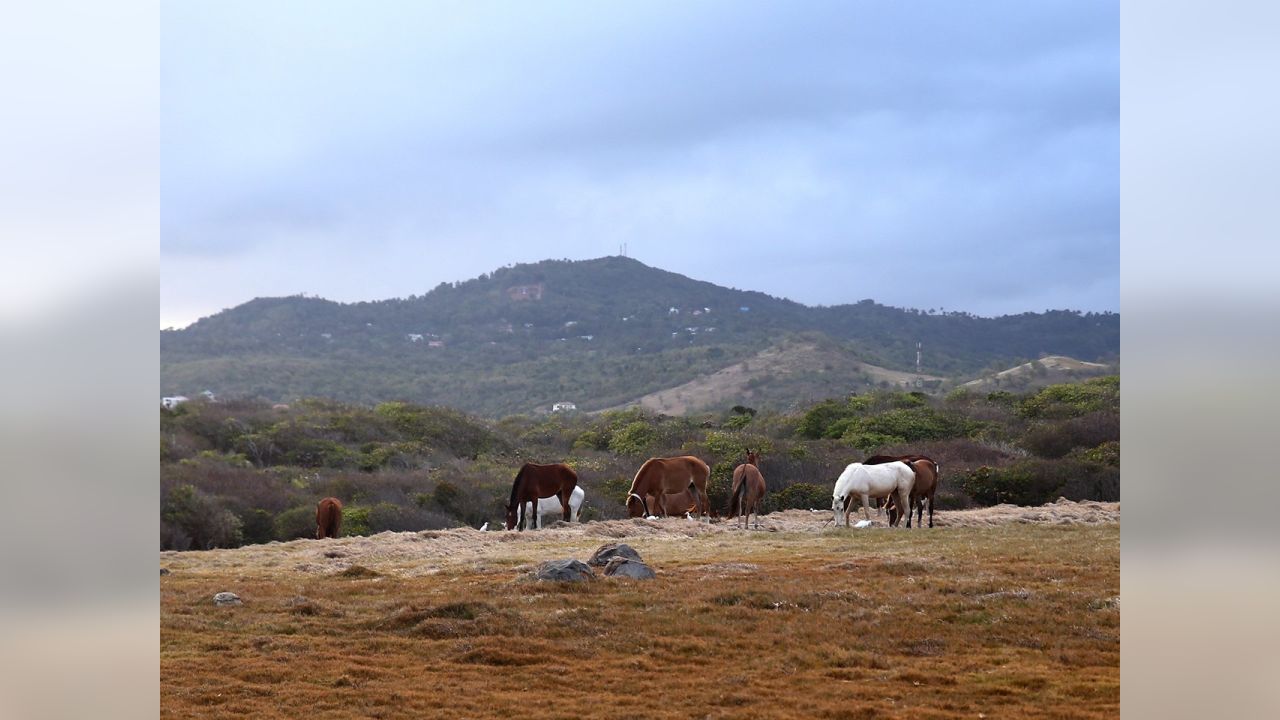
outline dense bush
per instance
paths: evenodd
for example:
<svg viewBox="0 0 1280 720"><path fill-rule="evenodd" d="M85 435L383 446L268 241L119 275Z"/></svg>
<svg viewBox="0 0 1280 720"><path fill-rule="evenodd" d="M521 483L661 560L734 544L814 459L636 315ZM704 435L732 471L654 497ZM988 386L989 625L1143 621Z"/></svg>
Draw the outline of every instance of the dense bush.
<svg viewBox="0 0 1280 720"><path fill-rule="evenodd" d="M968 473L962 480L961 488L980 504L1007 503L1021 505L1037 505L1052 501L1060 496L1073 500L1088 499L1114 501L1119 499L1119 469L1101 464L1072 458L1052 459L1030 458L1003 468L981 467Z"/></svg>
<svg viewBox="0 0 1280 720"><path fill-rule="evenodd" d="M1118 380L1104 378L1083 388L1051 386L1034 394L953 392L944 399L885 390L820 402L792 413L754 412L747 407L717 415L667 417L635 409L602 413L516 417L489 423L446 409L388 402L368 409L325 401L303 401L284 411L259 403L191 403L161 414L161 542L164 549L192 549L314 537L316 501L332 495L344 502L343 535L499 523L517 469L524 462L566 462L574 467L588 496L583 519L625 518L623 499L639 466L647 456L696 455L711 466L708 497L716 510L727 508L733 468L745 460L746 447L761 451L760 467L767 484L766 509L830 507L830 486L846 465L873 453L929 455L942 466L939 508L1006 502L1036 504L1064 496L1073 499L1117 499L1119 490Z"/></svg>
<svg viewBox="0 0 1280 720"><path fill-rule="evenodd" d="M767 494L764 503L766 512L789 509L825 509L830 508L832 499L832 487L808 483L794 483L780 492Z"/></svg>
<svg viewBox="0 0 1280 720"><path fill-rule="evenodd" d="M1035 424L1028 429L1022 441L1023 446L1036 455L1048 458L1063 457L1075 448L1092 448L1109 441L1118 441L1120 437L1120 418L1117 412L1107 410L1093 412L1077 417L1054 421L1043 421Z"/></svg>

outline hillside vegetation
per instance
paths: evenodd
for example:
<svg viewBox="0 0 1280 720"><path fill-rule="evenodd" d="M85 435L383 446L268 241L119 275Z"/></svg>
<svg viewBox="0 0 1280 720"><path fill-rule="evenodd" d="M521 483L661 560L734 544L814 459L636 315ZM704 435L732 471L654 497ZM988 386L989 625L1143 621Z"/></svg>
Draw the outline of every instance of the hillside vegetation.
<svg viewBox="0 0 1280 720"><path fill-rule="evenodd" d="M785 409L829 395L889 384L868 374L864 364L913 373L918 342L924 343L921 372L938 377L965 378L1048 354L1107 361L1119 356L1119 315L1058 311L986 318L960 313L896 309L865 300L851 305L813 308L760 293L719 287L617 256L580 262L552 261L508 267L466 282L441 285L421 296L348 305L310 297L261 298L201 320L188 328L161 332L161 391L166 395L197 393L208 388L221 396L290 402L301 397L324 397L361 404L399 401L448 406L491 417L547 410L556 401L571 401L588 410L613 407L702 378L745 361L770 348L816 346L835 360L823 360L823 377L811 383L794 383L784 392L768 390L767 378L758 381L758 407ZM722 410L739 400L711 397L708 405Z"/></svg>
<svg viewBox="0 0 1280 720"><path fill-rule="evenodd" d="M1115 500L1119 497L1119 377L1111 376L1024 393L955 390L943 397L887 389L828 399L790 413L740 406L722 412L673 417L635 408L592 415L577 413L487 420L451 409L396 402L363 406L313 399L278 408L261 401L189 402L161 412L162 548L171 549L226 547L312 536L316 500L332 494L345 502L344 534L368 534L386 530L421 530L499 522L514 473L524 461L564 461L575 467L588 494L583 520L623 517L623 498L635 471L646 457L693 453L713 467L709 491L715 508L726 507L729 477L748 446L763 451L761 469L770 487L765 509L829 507L831 485L845 464L878 452L924 452L943 465L939 507L956 508L1003 502L1034 505L1057 498Z"/></svg>

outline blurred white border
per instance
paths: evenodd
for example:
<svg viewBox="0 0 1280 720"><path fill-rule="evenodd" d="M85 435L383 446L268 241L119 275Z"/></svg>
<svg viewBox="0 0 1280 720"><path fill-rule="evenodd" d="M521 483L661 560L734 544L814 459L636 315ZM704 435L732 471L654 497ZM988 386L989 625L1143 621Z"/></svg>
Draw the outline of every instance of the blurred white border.
<svg viewBox="0 0 1280 720"><path fill-rule="evenodd" d="M1280 149L1276 133L1276 38L1280 36L1280 5L1266 2L1170 2L1149 0L1122 5L1122 427L1123 445L1122 604L1122 711L1130 717L1280 717L1280 657L1273 650L1280 631L1274 612L1280 605L1280 531L1273 519L1280 490L1276 477L1274 410L1279 382L1273 360L1280 345L1275 202Z"/></svg>
<svg viewBox="0 0 1280 720"><path fill-rule="evenodd" d="M3 260L0 264L0 456L4 457L0 565L0 717L146 718L159 714L157 397L158 359L157 315L159 204L159 5L155 2L54 2L7 5L0 29L0 226Z"/></svg>

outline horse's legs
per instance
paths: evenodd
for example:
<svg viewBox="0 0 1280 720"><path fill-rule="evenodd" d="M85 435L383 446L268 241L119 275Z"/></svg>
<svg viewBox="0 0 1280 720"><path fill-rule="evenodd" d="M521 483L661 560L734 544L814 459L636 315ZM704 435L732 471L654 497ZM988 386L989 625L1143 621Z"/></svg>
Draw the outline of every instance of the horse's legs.
<svg viewBox="0 0 1280 720"><path fill-rule="evenodd" d="M912 528L912 510L909 493L901 489L898 489L898 500L900 508L905 508L906 522L906 528Z"/></svg>
<svg viewBox="0 0 1280 720"><path fill-rule="evenodd" d="M862 507L865 518L869 523L871 519L869 510L870 500L869 493L862 493L861 496Z"/></svg>

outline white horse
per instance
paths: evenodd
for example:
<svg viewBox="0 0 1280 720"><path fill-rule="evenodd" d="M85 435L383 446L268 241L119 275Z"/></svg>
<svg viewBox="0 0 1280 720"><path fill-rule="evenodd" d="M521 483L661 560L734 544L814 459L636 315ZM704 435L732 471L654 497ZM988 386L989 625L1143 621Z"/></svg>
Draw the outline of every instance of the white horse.
<svg viewBox="0 0 1280 720"><path fill-rule="evenodd" d="M844 513L844 525L849 526L849 516L853 509L852 501L855 496L860 497L865 519L870 522L869 504L872 498L883 498L896 493L901 507L910 507L909 498L915 482L915 471L903 461L871 465L856 463L849 464L835 483L832 506L834 524L840 526L840 513ZM906 526L910 528L910 518Z"/></svg>
<svg viewBox="0 0 1280 720"><path fill-rule="evenodd" d="M563 510L558 497L553 496L545 498L541 498L538 502L538 511L535 517L532 508L533 502L525 502L524 517L534 516L535 520L534 527L539 529L543 527L542 516L547 515L554 515L561 518ZM586 494L580 485L574 487L570 499L571 518L570 522L578 522L579 513Z"/></svg>

